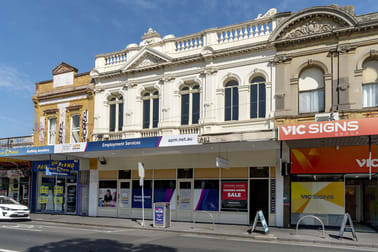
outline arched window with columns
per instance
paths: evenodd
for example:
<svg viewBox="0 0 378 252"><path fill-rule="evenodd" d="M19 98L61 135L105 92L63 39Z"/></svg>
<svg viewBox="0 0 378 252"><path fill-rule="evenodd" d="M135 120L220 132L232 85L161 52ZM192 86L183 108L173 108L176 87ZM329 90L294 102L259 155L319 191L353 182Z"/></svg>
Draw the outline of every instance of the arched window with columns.
<svg viewBox="0 0 378 252"><path fill-rule="evenodd" d="M156 128L158 127L159 117L159 92L156 90L150 90L152 91L147 91L143 93L142 97L143 101L143 128L146 129L152 128Z"/></svg>
<svg viewBox="0 0 378 252"><path fill-rule="evenodd" d="M238 94L239 89L238 86L239 84L237 80L232 79L232 80L227 81L225 85L225 121L238 120L239 118L239 92Z"/></svg>
<svg viewBox="0 0 378 252"><path fill-rule="evenodd" d="M324 106L325 108L324 99L324 72L320 68L316 67L310 67L303 70L300 75L299 80L299 113L305 113L324 112Z"/></svg>
<svg viewBox="0 0 378 252"><path fill-rule="evenodd" d="M362 103L363 107L377 107L378 105L378 60L374 58L368 58L363 64L363 71L362 92Z"/></svg>
<svg viewBox="0 0 378 252"><path fill-rule="evenodd" d="M109 131L111 132L115 132L122 131L123 125L123 112L124 110L123 105L124 107L123 96L120 94L114 94L108 97L109 109Z"/></svg>
<svg viewBox="0 0 378 252"><path fill-rule="evenodd" d="M187 84L183 86L182 86L180 90L181 100L181 125L199 124L200 108L200 89L198 84L187 85Z"/></svg>
<svg viewBox="0 0 378 252"><path fill-rule="evenodd" d="M265 118L266 112L266 82L264 77L260 76L256 76L251 80L250 85L250 118Z"/></svg>

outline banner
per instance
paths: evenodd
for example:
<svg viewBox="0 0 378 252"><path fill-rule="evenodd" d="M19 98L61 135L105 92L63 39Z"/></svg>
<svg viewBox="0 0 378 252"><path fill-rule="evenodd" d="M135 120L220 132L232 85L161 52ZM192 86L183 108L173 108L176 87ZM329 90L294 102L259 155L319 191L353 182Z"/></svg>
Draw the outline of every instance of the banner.
<svg viewBox="0 0 378 252"><path fill-rule="evenodd" d="M87 143L85 142L81 142L79 143L59 144L54 145L54 153L64 153L81 152L85 152L87 145Z"/></svg>
<svg viewBox="0 0 378 252"><path fill-rule="evenodd" d="M248 209L247 202L247 183L238 183L226 182L222 182L222 209Z"/></svg>
<svg viewBox="0 0 378 252"><path fill-rule="evenodd" d="M149 137L147 138L128 139L120 140L101 141L93 142L88 142L86 151L98 151L111 150L126 149L143 148L147 148L158 147L159 142L161 137Z"/></svg>
<svg viewBox="0 0 378 252"><path fill-rule="evenodd" d="M84 110L82 116L82 132L81 137L82 135L82 141L85 142L89 139L87 139L88 135L88 110Z"/></svg>
<svg viewBox="0 0 378 252"><path fill-rule="evenodd" d="M43 144L44 144L45 134L45 116L41 116L40 119L38 133L39 131L39 142Z"/></svg>
<svg viewBox="0 0 378 252"><path fill-rule="evenodd" d="M278 126L278 134L279 132L278 140L291 140L304 139L319 138L340 137L351 136L374 135L378 135L378 117L374 118L368 118L349 120L340 120L334 121L316 122Z"/></svg>
<svg viewBox="0 0 378 252"><path fill-rule="evenodd" d="M116 207L117 197L117 189L111 188L101 188L99 189L98 200L98 206L101 207Z"/></svg>
<svg viewBox="0 0 378 252"><path fill-rule="evenodd" d="M54 152L54 147L52 146L42 146L38 147L23 147L10 149L6 148L4 149L0 149L0 157L22 156L31 155L49 154L53 154Z"/></svg>
<svg viewBox="0 0 378 252"><path fill-rule="evenodd" d="M176 135L166 136L162 136L161 141L159 145L159 147L181 146L192 145L198 145L198 135L196 134L188 134L184 135Z"/></svg>
<svg viewBox="0 0 378 252"><path fill-rule="evenodd" d="M142 189L140 188L133 188L132 193L132 208L142 208ZM152 189L150 188L144 188L144 208L152 208Z"/></svg>
<svg viewBox="0 0 378 252"><path fill-rule="evenodd" d="M33 171L38 172L45 172L46 175L55 176L69 176L71 175L71 171L75 171L79 170L79 160L64 160L60 161L41 161L33 162Z"/></svg>
<svg viewBox="0 0 378 252"><path fill-rule="evenodd" d="M338 149L334 147L314 148L292 149L291 152L291 174L318 174L341 173L369 173L369 146L340 146ZM378 172L378 145L372 145L372 161L371 165L373 174Z"/></svg>
<svg viewBox="0 0 378 252"><path fill-rule="evenodd" d="M318 214L345 214L344 199L345 195L344 188L344 182L292 182L291 185L291 213Z"/></svg>

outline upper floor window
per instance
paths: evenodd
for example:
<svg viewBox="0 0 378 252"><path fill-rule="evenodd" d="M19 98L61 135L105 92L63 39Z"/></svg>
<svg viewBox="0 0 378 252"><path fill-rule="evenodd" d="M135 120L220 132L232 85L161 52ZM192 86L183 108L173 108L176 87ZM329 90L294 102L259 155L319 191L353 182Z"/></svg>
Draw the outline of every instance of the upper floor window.
<svg viewBox="0 0 378 252"><path fill-rule="evenodd" d="M226 83L225 88L225 121L236 120L238 120L239 104L238 86L238 82L235 80L231 80Z"/></svg>
<svg viewBox="0 0 378 252"><path fill-rule="evenodd" d="M122 94L117 96L112 96L108 99L109 101L109 131L113 132L118 131L122 131L123 125L123 106L124 106Z"/></svg>
<svg viewBox="0 0 378 252"><path fill-rule="evenodd" d="M299 113L324 112L324 76L323 71L316 67L312 67L304 70L301 74L299 80Z"/></svg>
<svg viewBox="0 0 378 252"><path fill-rule="evenodd" d="M362 93L363 107L377 107L378 105L378 61L374 59L370 59L370 60L364 62L363 67L363 74Z"/></svg>
<svg viewBox="0 0 378 252"><path fill-rule="evenodd" d="M149 91L144 93L142 98L143 100L143 128L145 129L152 128L156 128L158 127L159 115L159 93L156 89L155 91Z"/></svg>
<svg viewBox="0 0 378 252"><path fill-rule="evenodd" d="M200 92L199 85L193 85L191 86L186 86L182 87L180 91L181 97L181 125L197 124L199 123L200 107Z"/></svg>
<svg viewBox="0 0 378 252"><path fill-rule="evenodd" d="M264 78L260 76L253 78L251 82L250 93L250 118L264 118L266 113L266 95L265 82L265 78Z"/></svg>
<svg viewBox="0 0 378 252"><path fill-rule="evenodd" d="M70 142L73 143L78 143L80 140L80 115L76 114L76 115L71 116L71 127Z"/></svg>
<svg viewBox="0 0 378 252"><path fill-rule="evenodd" d="M57 123L56 117L53 117L48 119L48 144L51 145L56 143L56 126L57 128L56 121Z"/></svg>

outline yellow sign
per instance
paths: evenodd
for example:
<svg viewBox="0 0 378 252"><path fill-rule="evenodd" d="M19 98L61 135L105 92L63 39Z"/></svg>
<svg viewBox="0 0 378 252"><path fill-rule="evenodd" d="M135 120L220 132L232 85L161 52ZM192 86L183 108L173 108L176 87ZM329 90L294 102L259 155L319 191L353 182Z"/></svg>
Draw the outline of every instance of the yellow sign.
<svg viewBox="0 0 378 252"><path fill-rule="evenodd" d="M344 182L292 182L291 185L291 212L294 213L322 214L345 214L344 200L345 196L344 187Z"/></svg>
<svg viewBox="0 0 378 252"><path fill-rule="evenodd" d="M47 204L48 202L48 196L40 196L40 204Z"/></svg>
<svg viewBox="0 0 378 252"><path fill-rule="evenodd" d="M55 204L62 204L63 202L63 197L54 197L54 200Z"/></svg>
<svg viewBox="0 0 378 252"><path fill-rule="evenodd" d="M49 187L47 186L40 186L40 194L46 194L47 196L49 189L48 191Z"/></svg>
<svg viewBox="0 0 378 252"><path fill-rule="evenodd" d="M59 194L63 194L63 186L54 186L54 193L55 195Z"/></svg>

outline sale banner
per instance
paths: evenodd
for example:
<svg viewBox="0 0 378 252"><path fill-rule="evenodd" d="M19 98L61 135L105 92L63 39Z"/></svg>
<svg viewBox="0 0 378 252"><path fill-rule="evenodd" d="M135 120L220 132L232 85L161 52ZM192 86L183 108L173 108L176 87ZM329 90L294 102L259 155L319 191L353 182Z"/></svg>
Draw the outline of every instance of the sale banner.
<svg viewBox="0 0 378 252"><path fill-rule="evenodd" d="M222 183L222 199L225 200L246 200L247 198L247 183Z"/></svg>

